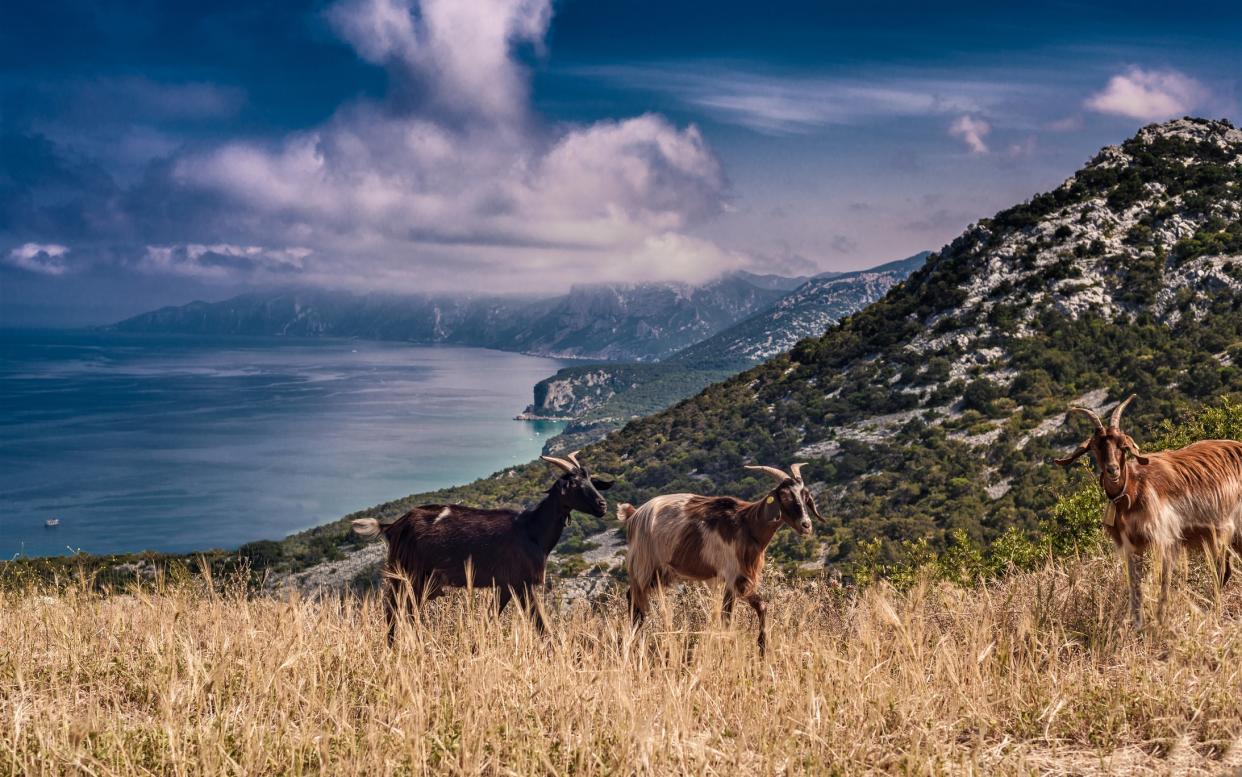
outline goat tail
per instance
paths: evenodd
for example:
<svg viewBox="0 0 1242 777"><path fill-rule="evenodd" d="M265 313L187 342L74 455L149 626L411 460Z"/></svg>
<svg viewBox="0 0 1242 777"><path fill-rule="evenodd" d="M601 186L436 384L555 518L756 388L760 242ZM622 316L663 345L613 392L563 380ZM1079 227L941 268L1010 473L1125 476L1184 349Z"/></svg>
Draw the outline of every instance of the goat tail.
<svg viewBox="0 0 1242 777"><path fill-rule="evenodd" d="M366 518L364 519L357 519L352 521L353 532L361 537L369 539L379 536L381 532L381 526L378 520L373 518Z"/></svg>
<svg viewBox="0 0 1242 777"><path fill-rule="evenodd" d="M624 523L637 512L637 508L631 504L627 503L618 503L616 512L618 520Z"/></svg>

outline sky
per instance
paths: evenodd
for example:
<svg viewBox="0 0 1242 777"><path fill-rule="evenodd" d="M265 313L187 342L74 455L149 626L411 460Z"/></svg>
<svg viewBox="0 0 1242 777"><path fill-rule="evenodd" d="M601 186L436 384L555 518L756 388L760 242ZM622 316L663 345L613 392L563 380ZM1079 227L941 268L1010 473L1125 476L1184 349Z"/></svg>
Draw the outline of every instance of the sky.
<svg viewBox="0 0 1242 777"><path fill-rule="evenodd" d="M945 245L974 221L1058 185L1105 145L1120 142L1146 124L1186 114L1238 120L1242 69L1242 5L1235 3L872 3L597 0L208 0L195 3L47 0L6 9L0 29L0 326L102 324L159 306L289 286L404 293L555 295L583 282L701 281L735 269L796 274L863 268Z"/></svg>

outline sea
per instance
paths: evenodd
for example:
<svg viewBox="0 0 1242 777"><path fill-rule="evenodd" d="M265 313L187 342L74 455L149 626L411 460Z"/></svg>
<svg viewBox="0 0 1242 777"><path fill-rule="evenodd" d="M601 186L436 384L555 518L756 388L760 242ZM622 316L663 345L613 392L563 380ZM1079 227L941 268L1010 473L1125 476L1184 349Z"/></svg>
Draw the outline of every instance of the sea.
<svg viewBox="0 0 1242 777"><path fill-rule="evenodd" d="M534 458L563 424L512 420L532 399L532 385L564 366L563 361L488 350L357 340L138 335L96 331L0 330L0 557L151 551L177 552L234 547L257 539L277 539L372 505L414 493L467 482Z"/></svg>

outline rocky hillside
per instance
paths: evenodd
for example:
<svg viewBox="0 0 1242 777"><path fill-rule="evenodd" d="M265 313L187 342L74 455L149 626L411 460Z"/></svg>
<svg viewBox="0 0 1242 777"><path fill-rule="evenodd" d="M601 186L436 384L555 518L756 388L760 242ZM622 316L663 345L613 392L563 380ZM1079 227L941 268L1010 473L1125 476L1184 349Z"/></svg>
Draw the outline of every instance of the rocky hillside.
<svg viewBox="0 0 1242 777"><path fill-rule="evenodd" d="M779 562L841 565L908 554L915 540L946 548L959 535L987 543L1035 528L1062 489L1087 475L1050 466L1049 460L1081 440L1087 430L1064 416L1070 402L1105 408L1132 391L1139 395L1125 424L1141 445L1152 439L1162 423L1194 405L1242 393L1242 132L1223 121L1185 119L1147 127L1119 146L1105 148L1060 187L974 224L882 299L821 335L659 414L634 422L582 453L582 459L620 478L609 499L635 502L657 493L684 490L752 495L767 485L742 468L743 463L804 461L826 519L812 542L781 532L772 551ZM447 499L489 504L528 502L549 482L543 466L532 463L465 486L375 507L365 513L392 518L410 503ZM303 553L313 543L340 542L346 531L340 523L289 540L287 554ZM605 525L582 520L568 534L563 548L576 548Z"/></svg>
<svg viewBox="0 0 1242 777"><path fill-rule="evenodd" d="M565 295L549 299L467 298L373 294L363 295L317 290L248 294L217 303L197 302L143 314L114 325L119 331L241 335L350 337L486 347L555 357L642 361L664 358L768 307L806 279L734 273L699 286L676 284L603 285L577 287Z"/></svg>
<svg viewBox="0 0 1242 777"><path fill-rule="evenodd" d="M546 311L508 333L508 348L551 356L632 361L660 360L770 306L785 293L786 283L775 283L770 275L731 274L702 286L665 283L628 286L606 285L576 287L567 295L554 301Z"/></svg>
<svg viewBox="0 0 1242 777"><path fill-rule="evenodd" d="M840 319L863 308L884 296L888 290L922 266L931 252L925 251L910 257L861 271L817 276L779 300L774 305L675 355L671 360L700 367L714 364L727 365L740 363L753 364L788 350L803 339L820 335Z"/></svg>
<svg viewBox="0 0 1242 777"><path fill-rule="evenodd" d="M844 273L825 273L789 289L788 280L775 276L745 276L749 283L787 289L788 293L760 312L671 356L663 364L601 364L566 367L534 387L534 401L518 418L570 419L572 423L562 435L550 439L544 451L554 453L596 442L626 422L663 409L774 354L787 350L804 337L820 334L837 320L874 302L921 265L929 253L925 253L863 271Z"/></svg>

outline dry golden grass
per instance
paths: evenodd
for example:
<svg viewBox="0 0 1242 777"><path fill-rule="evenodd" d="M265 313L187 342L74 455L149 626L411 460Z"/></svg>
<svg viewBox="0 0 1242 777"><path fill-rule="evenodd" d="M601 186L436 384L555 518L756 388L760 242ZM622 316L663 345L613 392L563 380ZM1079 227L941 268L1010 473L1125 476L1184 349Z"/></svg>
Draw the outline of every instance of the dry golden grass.
<svg viewBox="0 0 1242 777"><path fill-rule="evenodd" d="M1204 589L1199 580L1180 587L1167 628L1136 634L1125 625L1123 578L1114 560L1092 560L1021 575L976 591L929 585L902 593L878 586L854 596L823 587L771 588L771 644L767 661L759 661L753 642L753 616L741 610L732 630L717 624L714 595L700 588L679 595L634 639L618 599L592 607L582 603L552 616L552 636L541 637L514 611L499 619L483 614L487 594L441 599L389 651L376 605L353 599L283 601L208 593L192 583L131 595L5 593L0 606L0 774L466 774L1093 773L1212 773L1228 771L1242 759L1242 586L1230 589L1219 609L1189 592Z"/></svg>

